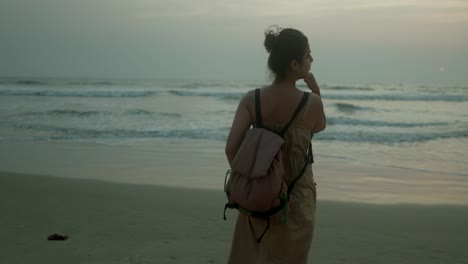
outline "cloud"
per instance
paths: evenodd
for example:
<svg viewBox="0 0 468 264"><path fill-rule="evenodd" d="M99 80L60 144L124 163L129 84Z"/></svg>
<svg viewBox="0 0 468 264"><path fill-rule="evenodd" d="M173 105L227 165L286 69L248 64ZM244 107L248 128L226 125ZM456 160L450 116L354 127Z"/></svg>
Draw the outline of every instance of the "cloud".
<svg viewBox="0 0 468 264"><path fill-rule="evenodd" d="M0 68L5 74L82 75L89 74L119 76L128 71L128 76L166 76L181 74L173 70L195 75L204 72L208 75L217 71L230 75L229 70L245 76L263 68L266 54L262 46L264 29L273 24L300 29L309 37L318 66L327 65L331 76L356 76L369 75L358 70L367 64L382 76L389 74L387 61L395 61L393 69L407 65L427 65L429 60L433 65L450 65L450 74L454 74L456 68L466 68L468 37L468 1L428 1L314 0L285 1L281 0L135 0L131 1L125 0L16 0L2 2L0 8L0 33L3 37L0 52ZM361 67L354 67L357 62Z"/></svg>
<svg viewBox="0 0 468 264"><path fill-rule="evenodd" d="M246 17L253 16L257 17L266 16L317 16L330 15L330 13L363 12L361 11L372 12L405 11L404 10L415 12L425 11L450 14L451 13L459 13L468 14L468 1L458 1L454 0L440 1L424 1L418 0L394 1L348 0L350 1L338 0L321 0L311 1L303 0L295 1L273 0L269 1L263 0L240 0L236 1L228 0L201 0L194 2L190 0L155 1L141 0L133 3L141 8L141 19L149 19L161 17L171 18L208 17Z"/></svg>

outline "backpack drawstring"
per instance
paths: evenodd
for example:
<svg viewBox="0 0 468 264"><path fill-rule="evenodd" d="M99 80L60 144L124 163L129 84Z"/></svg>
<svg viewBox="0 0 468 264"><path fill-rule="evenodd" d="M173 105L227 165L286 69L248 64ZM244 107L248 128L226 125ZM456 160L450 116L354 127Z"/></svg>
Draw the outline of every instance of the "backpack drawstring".
<svg viewBox="0 0 468 264"><path fill-rule="evenodd" d="M267 221L267 226L259 238L257 238L257 243L260 243L265 234L268 230L270 227L270 218L268 218Z"/></svg>
<svg viewBox="0 0 468 264"><path fill-rule="evenodd" d="M289 212L288 213L289 201L289 195L287 193L283 193L283 197L285 200L285 204L283 209L284 213L283 218L282 217L281 221L283 224L288 224Z"/></svg>

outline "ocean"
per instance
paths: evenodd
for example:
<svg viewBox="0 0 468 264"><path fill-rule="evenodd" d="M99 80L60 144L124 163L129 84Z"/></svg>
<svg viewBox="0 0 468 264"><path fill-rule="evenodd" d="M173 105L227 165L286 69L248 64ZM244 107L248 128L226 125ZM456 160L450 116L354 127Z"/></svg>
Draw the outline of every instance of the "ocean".
<svg viewBox="0 0 468 264"><path fill-rule="evenodd" d="M0 142L21 142L26 145L44 142L69 142L113 146L140 146L157 142L164 142L166 146L174 143L181 144L185 141L196 142L215 142L217 147L224 144L239 101L247 91L267 85L268 81L198 81L176 80L144 80L36 79L2 78L0 82ZM334 159L340 162L406 169L412 171L435 173L443 177L457 176L468 177L468 85L405 84L399 83L321 83L323 101L328 122L326 130L314 136L314 150L317 161L321 157ZM298 82L298 87L307 92L306 86Z"/></svg>

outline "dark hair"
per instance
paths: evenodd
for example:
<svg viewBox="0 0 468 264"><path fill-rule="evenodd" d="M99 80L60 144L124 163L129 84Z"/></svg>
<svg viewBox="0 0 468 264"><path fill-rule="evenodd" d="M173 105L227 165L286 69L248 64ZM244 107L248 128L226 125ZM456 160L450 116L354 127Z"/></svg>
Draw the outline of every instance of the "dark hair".
<svg viewBox="0 0 468 264"><path fill-rule="evenodd" d="M279 26L270 26L265 32L265 38L264 45L268 53L270 53L268 60L268 66L271 72L275 75L277 79L284 79L290 70L290 63L295 59L298 63L302 63L303 58L306 52L308 45L308 39L303 33L298 30L290 28L281 29Z"/></svg>

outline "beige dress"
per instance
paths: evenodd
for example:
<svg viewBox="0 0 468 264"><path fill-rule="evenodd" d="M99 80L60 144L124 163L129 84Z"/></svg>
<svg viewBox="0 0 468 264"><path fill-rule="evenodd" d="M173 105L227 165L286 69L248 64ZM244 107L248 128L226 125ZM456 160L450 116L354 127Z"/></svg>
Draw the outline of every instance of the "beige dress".
<svg viewBox="0 0 468 264"><path fill-rule="evenodd" d="M316 189L310 164L305 171L303 176L296 183L290 197L290 208L289 212L288 223L284 224L279 221L270 221L270 227L259 244L256 239L263 233L267 225L267 221L246 216L245 214L239 213L234 233L231 250L228 263L233 264L242 264L291 263L296 264L307 263L308 255L313 237L314 229L316 202ZM288 185L303 167L307 148L310 141L310 130L292 125L291 125L285 135L285 142L283 146L285 175ZM264 123L264 127L275 132L279 132L284 125Z"/></svg>

